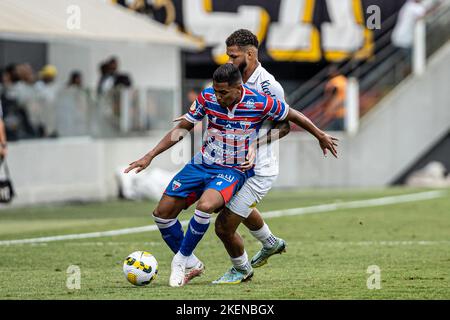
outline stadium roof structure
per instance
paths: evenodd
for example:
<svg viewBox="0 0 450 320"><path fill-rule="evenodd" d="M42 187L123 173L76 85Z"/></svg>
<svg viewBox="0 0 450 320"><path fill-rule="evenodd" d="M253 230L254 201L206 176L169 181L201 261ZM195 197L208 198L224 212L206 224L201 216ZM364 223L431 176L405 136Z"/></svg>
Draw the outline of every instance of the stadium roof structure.
<svg viewBox="0 0 450 320"><path fill-rule="evenodd" d="M166 27L144 15L137 13L106 0L0 0L0 38L13 39L20 39L34 41L71 40L85 40L161 44L171 45L190 50L200 49L203 45L201 41L186 35L170 27ZM79 21L78 26L72 23Z"/></svg>

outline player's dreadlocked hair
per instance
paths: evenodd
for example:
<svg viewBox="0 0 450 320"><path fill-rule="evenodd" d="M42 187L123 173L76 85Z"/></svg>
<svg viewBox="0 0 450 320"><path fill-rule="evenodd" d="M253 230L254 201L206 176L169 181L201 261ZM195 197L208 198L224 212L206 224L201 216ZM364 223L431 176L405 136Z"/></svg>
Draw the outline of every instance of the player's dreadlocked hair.
<svg viewBox="0 0 450 320"><path fill-rule="evenodd" d="M217 68L214 73L213 76L213 81L219 83L227 82L229 86L230 85L233 85L237 83L242 81L241 73L240 72L238 68L232 64L229 63L225 63Z"/></svg>
<svg viewBox="0 0 450 320"><path fill-rule="evenodd" d="M259 44L257 37L250 31L246 29L239 29L231 34L226 40L226 46L228 47L236 45L236 46L241 47L249 46L250 45L255 47L258 48Z"/></svg>

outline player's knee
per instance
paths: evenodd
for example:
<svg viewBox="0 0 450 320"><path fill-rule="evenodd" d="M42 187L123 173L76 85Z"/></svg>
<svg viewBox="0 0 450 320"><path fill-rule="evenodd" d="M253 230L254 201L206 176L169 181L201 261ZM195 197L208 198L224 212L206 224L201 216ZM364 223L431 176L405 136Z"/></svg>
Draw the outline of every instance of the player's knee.
<svg viewBox="0 0 450 320"><path fill-rule="evenodd" d="M157 208L155 209L154 210L152 214L153 217L159 218L163 218L162 216L162 212Z"/></svg>
<svg viewBox="0 0 450 320"><path fill-rule="evenodd" d="M217 206L213 203L200 199L196 207L197 210L207 213L212 214L217 208Z"/></svg>
<svg viewBox="0 0 450 320"><path fill-rule="evenodd" d="M153 216L158 218L165 219L171 219L173 215L174 214L170 211L172 210L167 210L167 208L165 209L158 206L153 212Z"/></svg>

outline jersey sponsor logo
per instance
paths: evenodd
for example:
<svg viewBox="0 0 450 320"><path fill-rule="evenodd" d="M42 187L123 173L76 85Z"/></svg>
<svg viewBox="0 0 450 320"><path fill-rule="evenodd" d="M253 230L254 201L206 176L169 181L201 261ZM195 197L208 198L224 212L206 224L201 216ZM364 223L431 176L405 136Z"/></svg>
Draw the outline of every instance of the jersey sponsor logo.
<svg viewBox="0 0 450 320"><path fill-rule="evenodd" d="M269 88L271 84L269 80L266 80L260 83L260 84L263 91L266 95L273 97L276 97L271 93Z"/></svg>
<svg viewBox="0 0 450 320"><path fill-rule="evenodd" d="M172 186L172 190L174 191L181 187L181 183L177 181L173 181Z"/></svg>
<svg viewBox="0 0 450 320"><path fill-rule="evenodd" d="M217 177L222 179L230 183L232 183L234 181L235 177L231 175L227 174L225 174L221 173L217 175Z"/></svg>

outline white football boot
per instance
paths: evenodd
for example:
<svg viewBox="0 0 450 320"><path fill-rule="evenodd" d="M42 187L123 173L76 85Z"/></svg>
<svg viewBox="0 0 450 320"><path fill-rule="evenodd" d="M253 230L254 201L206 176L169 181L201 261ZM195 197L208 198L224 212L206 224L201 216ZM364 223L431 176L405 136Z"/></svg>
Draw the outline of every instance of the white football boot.
<svg viewBox="0 0 450 320"><path fill-rule="evenodd" d="M183 261L179 259L175 256L171 264L171 272L169 280L169 285L172 287L182 287L185 283L185 275L186 267L185 265L186 261Z"/></svg>

